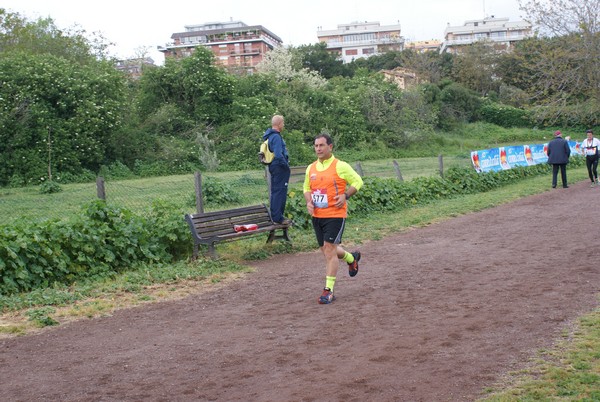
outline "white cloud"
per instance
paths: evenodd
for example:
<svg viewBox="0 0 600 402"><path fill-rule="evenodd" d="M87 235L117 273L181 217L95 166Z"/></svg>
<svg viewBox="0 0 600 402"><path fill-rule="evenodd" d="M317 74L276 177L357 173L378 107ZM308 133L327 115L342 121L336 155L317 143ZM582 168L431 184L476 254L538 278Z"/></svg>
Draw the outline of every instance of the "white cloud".
<svg viewBox="0 0 600 402"><path fill-rule="evenodd" d="M135 55L138 48L147 47L153 59L159 63L163 62L163 55L155 49L170 42L171 33L185 31L183 26L218 21L240 20L249 25L262 25L280 37L286 45L298 46L317 42L316 32L319 26L325 30L336 29L337 25L357 21L379 21L382 25L401 24L402 34L407 40L443 39L445 25L462 25L464 21L493 15L518 20L521 14L516 0L421 0L406 2L396 0L338 1L307 0L292 2L284 2L272 0L207 2L195 1L164 2L155 4L130 1L105 0L101 2L90 2L78 0L3 0L0 6L10 11L18 13L28 18L51 17L59 28L69 28L75 24L89 32L100 32L117 46L111 50L116 57L125 58Z"/></svg>

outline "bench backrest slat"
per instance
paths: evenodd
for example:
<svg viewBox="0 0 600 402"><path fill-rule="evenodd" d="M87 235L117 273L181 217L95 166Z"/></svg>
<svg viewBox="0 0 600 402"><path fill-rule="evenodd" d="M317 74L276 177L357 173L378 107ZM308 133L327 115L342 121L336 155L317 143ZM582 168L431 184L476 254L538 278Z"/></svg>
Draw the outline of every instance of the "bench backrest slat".
<svg viewBox="0 0 600 402"><path fill-rule="evenodd" d="M208 212L197 214L186 215L186 219L199 238L205 239L234 233L234 225L256 224L259 228L273 225L268 209L264 204L221 211Z"/></svg>

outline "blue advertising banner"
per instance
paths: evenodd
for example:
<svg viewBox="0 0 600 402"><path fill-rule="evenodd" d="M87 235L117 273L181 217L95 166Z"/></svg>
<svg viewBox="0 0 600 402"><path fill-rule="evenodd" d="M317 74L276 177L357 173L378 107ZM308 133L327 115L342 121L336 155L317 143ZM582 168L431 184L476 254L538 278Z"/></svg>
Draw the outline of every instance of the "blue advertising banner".
<svg viewBox="0 0 600 402"><path fill-rule="evenodd" d="M500 152L499 148L494 148L492 149L475 151L471 152L471 158L473 165L478 172L498 171L503 169L500 165Z"/></svg>
<svg viewBox="0 0 600 402"><path fill-rule="evenodd" d="M525 147L521 145L522 146L512 146L504 147L506 154L507 163L510 167L519 166L529 166L525 156Z"/></svg>
<svg viewBox="0 0 600 402"><path fill-rule="evenodd" d="M505 170L517 166L529 166L546 163L548 159L547 152L548 143L542 144L532 144L516 146L509 146L484 150L472 151L471 156L472 163L477 172L484 172ZM573 141L568 141L572 157L581 155L581 143Z"/></svg>
<svg viewBox="0 0 600 402"><path fill-rule="evenodd" d="M531 166L536 164L535 160L534 159L532 149L532 145L523 145L525 159L528 166Z"/></svg>
<svg viewBox="0 0 600 402"><path fill-rule="evenodd" d="M570 149L571 149L571 156L576 155L581 155L581 143L580 143L573 141L568 141Z"/></svg>
<svg viewBox="0 0 600 402"><path fill-rule="evenodd" d="M548 159L547 154L547 143L545 144L533 144L529 146L531 150L532 156L532 158L535 163L535 164L539 164L546 163Z"/></svg>

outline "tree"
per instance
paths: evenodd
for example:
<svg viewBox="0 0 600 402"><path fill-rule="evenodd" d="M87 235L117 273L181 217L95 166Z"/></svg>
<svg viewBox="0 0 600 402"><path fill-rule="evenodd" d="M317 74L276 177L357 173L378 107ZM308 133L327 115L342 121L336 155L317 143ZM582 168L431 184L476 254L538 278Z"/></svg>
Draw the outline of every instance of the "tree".
<svg viewBox="0 0 600 402"><path fill-rule="evenodd" d="M21 184L38 180L46 176L48 161L48 131L51 130L52 166L57 173L80 173L82 169L96 171L104 160L106 147L111 137L118 129L121 123L121 111L124 106L124 77L106 62L83 66L52 55L33 55L20 52L3 53L0 63L0 184L6 184L10 181Z"/></svg>
<svg viewBox="0 0 600 402"><path fill-rule="evenodd" d="M107 50L110 45L99 33L94 33L89 40L86 31L81 29L60 30L51 18L40 18L34 21L30 21L15 13L10 13L0 7L0 54L21 51L31 54L50 54L83 64L93 62L98 59L107 59Z"/></svg>
<svg viewBox="0 0 600 402"><path fill-rule="evenodd" d="M408 48L401 53L402 65L416 73L420 80L426 81L432 83L439 83L442 79L451 77L455 56L450 53L445 52L441 54L432 51L420 53Z"/></svg>
<svg viewBox="0 0 600 402"><path fill-rule="evenodd" d="M483 42L478 42L465 47L462 53L454 58L452 74L455 81L478 93L482 96L486 96L489 92L498 90L499 84L495 78L495 67L498 54L490 44Z"/></svg>
<svg viewBox="0 0 600 402"><path fill-rule="evenodd" d="M318 72L307 68L299 68L295 66L294 54L290 48L279 47L265 54L263 61L257 65L257 73L270 75L278 81L285 81L289 82L294 80L303 82L304 84L314 88L318 88L324 86L326 81Z"/></svg>
<svg viewBox="0 0 600 402"><path fill-rule="evenodd" d="M231 114L231 107L234 96L234 78L221 67L215 64L214 54L207 49L200 47L194 51L192 56L179 60L167 58L164 66L149 69L145 71L139 82L139 96L138 101L139 111L145 120L158 112L167 104L174 105L177 111L176 116L186 117L195 123L212 124L228 120Z"/></svg>
<svg viewBox="0 0 600 402"><path fill-rule="evenodd" d="M523 67L531 72L532 84L527 90L537 105L543 106L537 116L550 124L562 120L565 115L576 111L580 116L572 123L589 125L599 122L597 111L600 106L600 70L596 67L600 56L600 2L596 0L559 0L551 2L537 0L519 1L521 9L527 13L530 20L539 27L540 38L533 47L529 43L526 49L535 53L527 55L522 53ZM517 47L518 51L525 52L525 47Z"/></svg>
<svg viewBox="0 0 600 402"><path fill-rule="evenodd" d="M49 174L48 166L51 158L52 170L57 176L64 173L81 173L83 169L96 171L105 158L107 145L119 130L124 104L125 79L114 67L106 55L107 43L99 36L89 40L84 30L60 30L49 17L32 21L0 8L0 185L9 183L20 184L37 181Z"/></svg>
<svg viewBox="0 0 600 402"><path fill-rule="evenodd" d="M539 0L519 0L519 5L521 10L527 13L527 17L533 24L537 26L541 36L562 36L577 33L593 38L600 30L600 3L596 0L555 0L551 1Z"/></svg>
<svg viewBox="0 0 600 402"><path fill-rule="evenodd" d="M383 70L391 70L397 67L403 67L403 60L401 56L402 53L398 51L391 51L378 55L374 55L367 58L359 58L348 65L354 70L361 68L365 68L372 72L377 72Z"/></svg>
<svg viewBox="0 0 600 402"><path fill-rule="evenodd" d="M327 51L327 44L323 42L311 45L303 45L292 51L300 60L301 66L317 73L327 79L337 76L350 76L350 71L334 53Z"/></svg>

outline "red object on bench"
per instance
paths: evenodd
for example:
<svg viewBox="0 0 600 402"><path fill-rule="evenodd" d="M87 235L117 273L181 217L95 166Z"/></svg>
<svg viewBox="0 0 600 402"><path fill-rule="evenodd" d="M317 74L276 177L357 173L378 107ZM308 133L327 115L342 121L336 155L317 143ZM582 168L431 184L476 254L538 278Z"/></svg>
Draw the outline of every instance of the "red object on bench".
<svg viewBox="0 0 600 402"><path fill-rule="evenodd" d="M258 229L258 225L256 224L245 224L243 225L234 225L234 231L237 232L241 232L257 230Z"/></svg>

